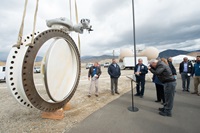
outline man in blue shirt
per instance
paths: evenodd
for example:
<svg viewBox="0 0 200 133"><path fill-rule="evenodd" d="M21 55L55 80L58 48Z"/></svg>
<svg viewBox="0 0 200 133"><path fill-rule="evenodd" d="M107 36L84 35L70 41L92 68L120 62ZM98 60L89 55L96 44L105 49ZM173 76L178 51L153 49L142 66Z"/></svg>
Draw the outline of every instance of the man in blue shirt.
<svg viewBox="0 0 200 133"><path fill-rule="evenodd" d="M197 94L199 97L200 95L198 92L198 86L200 83L200 56L197 56L196 59L196 63L194 65L193 71L192 75L194 75L194 92L191 94Z"/></svg>
<svg viewBox="0 0 200 133"><path fill-rule="evenodd" d="M134 71L134 72L136 79L137 84L136 88L137 94L136 92L135 96L140 96L142 98L144 94L145 86L145 76L148 72L148 70L147 66L143 64L143 60L142 59L138 59L138 64L135 66ZM140 89L141 86L141 91Z"/></svg>
<svg viewBox="0 0 200 133"><path fill-rule="evenodd" d="M187 57L184 57L183 60L184 61L180 63L179 70L180 75L181 73L182 83L182 87L183 91L188 91L189 93L190 85L190 78L192 74L193 68L193 66L191 62L189 62ZM187 86L185 86L186 82L187 80Z"/></svg>
<svg viewBox="0 0 200 133"><path fill-rule="evenodd" d="M94 85L95 87L95 96L98 97L98 80L101 74L102 73L100 68L97 61L96 63L95 61L94 66L90 67L88 74L88 79L89 81L91 77L91 84L90 84L88 97L91 97L91 91Z"/></svg>

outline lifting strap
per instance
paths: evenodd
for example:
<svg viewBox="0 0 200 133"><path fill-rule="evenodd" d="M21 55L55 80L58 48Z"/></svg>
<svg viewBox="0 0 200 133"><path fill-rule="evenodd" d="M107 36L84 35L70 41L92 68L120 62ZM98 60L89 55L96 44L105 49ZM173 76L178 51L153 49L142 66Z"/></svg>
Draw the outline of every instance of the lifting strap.
<svg viewBox="0 0 200 133"><path fill-rule="evenodd" d="M75 1L75 7L76 21L77 25L79 23L78 20L78 10L76 0ZM78 33L78 46L79 52L80 54L80 48L81 50L80 43L80 35Z"/></svg>
<svg viewBox="0 0 200 133"><path fill-rule="evenodd" d="M36 3L36 7L34 17L33 29L32 33L32 37L31 44L33 45L34 42L35 30L37 18L38 7L39 5L39 0L37 0Z"/></svg>
<svg viewBox="0 0 200 133"><path fill-rule="evenodd" d="M22 41L23 34L24 24L26 13L27 6L28 2L28 0L25 0L25 2L23 14L22 20L20 28L18 35L18 37L17 44L12 47L16 47L15 46L19 47Z"/></svg>
<svg viewBox="0 0 200 133"><path fill-rule="evenodd" d="M22 41L24 26L24 24L26 13L27 8L28 0L25 0L25 2L23 14L22 20L20 28L18 35L18 37L17 44L12 47L19 47ZM32 34L32 38L31 43L33 46L34 41L35 29L36 25L37 15L38 10L39 0L36 1L36 6L34 18L33 29Z"/></svg>
<svg viewBox="0 0 200 133"><path fill-rule="evenodd" d="M72 13L71 4L71 0L69 0L69 4L70 12L70 21L72 21Z"/></svg>

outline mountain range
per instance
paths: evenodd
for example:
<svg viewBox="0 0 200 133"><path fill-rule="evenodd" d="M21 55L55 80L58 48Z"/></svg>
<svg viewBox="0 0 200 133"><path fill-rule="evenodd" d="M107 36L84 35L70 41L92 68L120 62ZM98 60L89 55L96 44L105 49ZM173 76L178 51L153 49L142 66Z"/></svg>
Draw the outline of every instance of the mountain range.
<svg viewBox="0 0 200 133"><path fill-rule="evenodd" d="M194 51L189 51L177 50L169 49L164 51L163 51L159 53L159 57L161 58L165 58L172 57L179 55L190 55L191 53L191 56L196 56L196 53L199 53L200 56L200 50ZM81 61L84 63L86 63L90 62L103 60L108 59L112 59L113 57L114 56L108 55L103 55L101 56L85 56L81 57ZM118 56L116 56L113 58L118 58Z"/></svg>
<svg viewBox="0 0 200 133"><path fill-rule="evenodd" d="M159 53L159 57L161 58L165 58L172 57L179 55L190 55L190 53L199 53L200 51L200 50L193 51L189 51L177 50L170 49L163 51Z"/></svg>
<svg viewBox="0 0 200 133"><path fill-rule="evenodd" d="M163 51L159 53L159 57L162 58L166 58L175 56L180 55L189 55L196 56L196 53L200 54L200 50L192 51L187 51L179 50L170 49ZM107 59L118 58L118 56L114 56L114 57L111 55L102 55L100 56L82 56L81 58L81 62L86 63L95 61L99 61ZM6 57L5 55L7 54L1 53L0 54L0 61L2 62L6 62L7 55ZM36 58L36 62L38 62L42 61L42 57L41 56L37 56Z"/></svg>

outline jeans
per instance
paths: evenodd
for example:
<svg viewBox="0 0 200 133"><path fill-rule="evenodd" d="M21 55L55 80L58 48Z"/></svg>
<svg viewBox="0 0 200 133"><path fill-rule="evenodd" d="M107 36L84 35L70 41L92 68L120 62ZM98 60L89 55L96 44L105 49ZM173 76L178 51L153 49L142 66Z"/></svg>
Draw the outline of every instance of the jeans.
<svg viewBox="0 0 200 133"><path fill-rule="evenodd" d="M176 81L172 82L169 82L164 84L164 88L165 100L164 110L169 113L171 113L173 107L174 97L175 90L176 86Z"/></svg>
<svg viewBox="0 0 200 133"><path fill-rule="evenodd" d="M188 73L184 72L181 73L182 83L182 89L185 90L189 90L190 88L190 76L188 76ZM187 86L185 86L186 84L187 81ZM187 88L186 89L186 87L187 87Z"/></svg>
<svg viewBox="0 0 200 133"><path fill-rule="evenodd" d="M160 101L161 101L162 99L163 103L165 103L164 88L164 86L159 84L157 84L155 83L156 88L157 100Z"/></svg>
<svg viewBox="0 0 200 133"><path fill-rule="evenodd" d="M118 92L118 78L111 78L111 92L114 92L112 93L117 92Z"/></svg>
<svg viewBox="0 0 200 133"><path fill-rule="evenodd" d="M142 77L136 77L136 81L137 83L136 87L137 95L139 95L143 96L144 95L145 85L145 77L144 76ZM140 89L141 86L141 91Z"/></svg>

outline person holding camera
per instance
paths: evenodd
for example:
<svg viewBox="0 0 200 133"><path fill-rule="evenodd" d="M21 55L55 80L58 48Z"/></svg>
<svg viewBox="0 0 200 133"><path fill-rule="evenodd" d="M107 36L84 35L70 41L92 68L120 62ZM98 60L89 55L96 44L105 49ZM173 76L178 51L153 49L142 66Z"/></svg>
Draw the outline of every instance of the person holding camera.
<svg viewBox="0 0 200 133"><path fill-rule="evenodd" d="M166 64L164 62L154 59L150 61L150 66L148 68L151 72L157 76L159 80L163 85L164 87L165 103L163 108L159 108L159 114L163 116L167 116L171 117L172 116L172 112L174 100L174 94L176 86L176 80L172 74L170 67Z"/></svg>

